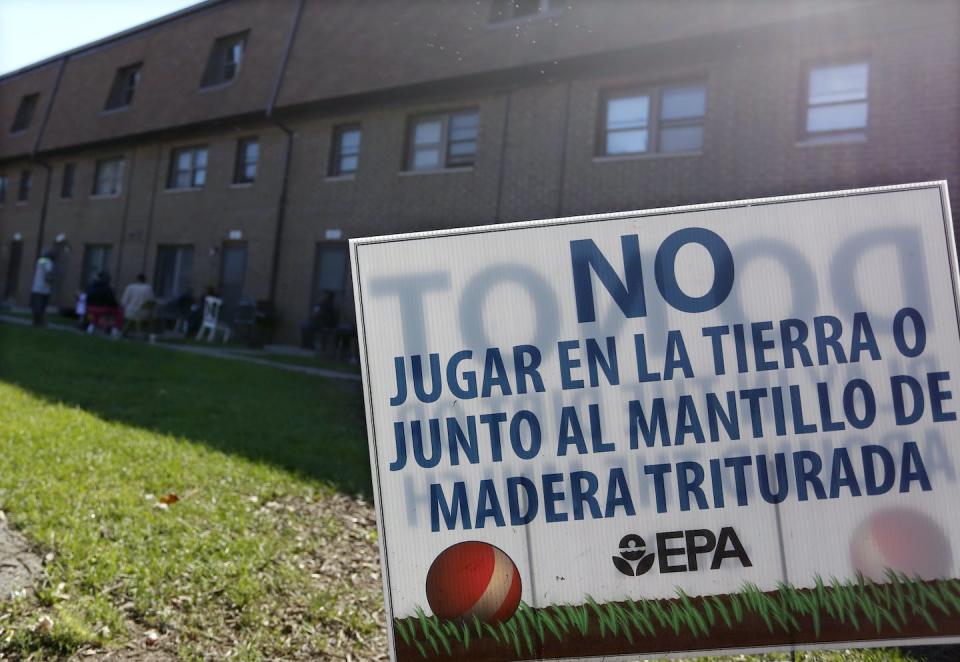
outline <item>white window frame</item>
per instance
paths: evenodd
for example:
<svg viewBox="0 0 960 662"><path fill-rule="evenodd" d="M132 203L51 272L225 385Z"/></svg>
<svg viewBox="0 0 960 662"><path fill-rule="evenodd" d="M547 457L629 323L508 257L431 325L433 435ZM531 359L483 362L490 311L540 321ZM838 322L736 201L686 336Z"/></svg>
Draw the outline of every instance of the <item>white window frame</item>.
<svg viewBox="0 0 960 662"><path fill-rule="evenodd" d="M139 85L142 63L136 63L117 68L104 108L105 112L125 110L131 105Z"/></svg>
<svg viewBox="0 0 960 662"><path fill-rule="evenodd" d="M347 177L354 176L359 168L359 158L363 134L362 128L359 122L335 126L333 130L333 136L330 159L328 170L328 177ZM355 132L359 135L355 151L344 151L343 137L350 132ZM344 169L342 164L345 157L356 157L356 166L351 169Z"/></svg>
<svg viewBox="0 0 960 662"><path fill-rule="evenodd" d="M233 182L236 185L247 185L252 184L257 180L260 156L260 142L258 136L248 136L237 140L237 151L235 159ZM256 156L252 159L248 158L248 148L252 145L256 145ZM247 177L247 168L252 166L253 170L252 176Z"/></svg>
<svg viewBox="0 0 960 662"><path fill-rule="evenodd" d="M168 171L167 190L195 190L202 189L206 183L206 177L209 164L209 154L206 144L176 148L171 151L170 163ZM190 162L188 168L180 168L180 156L184 154L190 154ZM189 177L189 183L184 185L178 183L179 175L186 172ZM198 166L198 157L200 153L204 154L203 163ZM197 183L197 175L199 171L203 173L201 182Z"/></svg>
<svg viewBox="0 0 960 662"><path fill-rule="evenodd" d="M812 63L804 69L803 90L804 109L800 121L800 136L802 142L811 143L844 142L865 140L869 126L870 110L870 78L871 68L869 59L864 57ZM812 87L812 77L816 71L852 66L861 64L866 66L866 79L862 97L838 101L814 103L811 99ZM809 124L811 111L818 108L841 106L863 102L866 106L866 115L863 127L850 127L835 129L829 129L810 131Z"/></svg>
<svg viewBox="0 0 960 662"><path fill-rule="evenodd" d="M606 158L627 158L648 155L686 155L702 153L706 137L706 120L708 108L709 86L704 78L669 82L661 84L611 89L604 91L601 98L596 156ZM702 115L673 119L662 119L663 101L665 93L684 88L702 88L704 97L704 109ZM608 110L610 101L621 99L638 98L648 98L647 124L611 129L608 124ZM700 146L695 149L663 151L662 132L667 128L700 127L703 133ZM608 151L608 136L612 133L636 130L644 128L647 132L646 150L612 153Z"/></svg>
<svg viewBox="0 0 960 662"><path fill-rule="evenodd" d="M124 167L124 157L112 157L98 160L96 166L92 192L92 197L117 197L121 195L122 190Z"/></svg>
<svg viewBox="0 0 960 662"><path fill-rule="evenodd" d="M231 84L239 77L246 52L246 42L250 31L244 31L219 37L213 42L202 79L200 89L212 89Z"/></svg>
<svg viewBox="0 0 960 662"><path fill-rule="evenodd" d="M458 110L440 113L434 113L414 116L408 121L407 138L407 146L404 167L404 172L428 172L448 170L460 170L469 169L474 166L479 149L480 127L479 108L465 108ZM457 116L472 115L476 117L477 127L472 140L454 140L450 137L452 120ZM438 141L434 143L415 143L417 125L439 121L441 125L441 133ZM426 148L436 149L440 156L440 162L436 166L415 168L415 157L418 150ZM451 155L451 146L459 142L474 142L474 148L469 163L463 162L457 163L457 157Z"/></svg>

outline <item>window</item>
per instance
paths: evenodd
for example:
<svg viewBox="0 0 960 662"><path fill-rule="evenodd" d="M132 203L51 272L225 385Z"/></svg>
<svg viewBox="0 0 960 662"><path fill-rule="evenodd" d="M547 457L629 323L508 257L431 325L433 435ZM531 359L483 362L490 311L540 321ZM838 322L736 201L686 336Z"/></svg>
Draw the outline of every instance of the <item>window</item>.
<svg viewBox="0 0 960 662"><path fill-rule="evenodd" d="M467 110L450 114L425 116L416 118L410 123L409 150L407 161L407 170L429 170L473 166L476 151L479 119L477 110Z"/></svg>
<svg viewBox="0 0 960 662"><path fill-rule="evenodd" d="M177 297L190 291L191 287L193 247L188 245L160 245L157 249L157 255L153 283L155 293L158 299L171 299Z"/></svg>
<svg viewBox="0 0 960 662"><path fill-rule="evenodd" d="M613 92L606 95L602 117L601 154L614 156L657 152L662 153L695 152L701 150L703 145L706 86L702 83L691 83Z"/></svg>
<svg viewBox="0 0 960 662"><path fill-rule="evenodd" d="M869 64L864 61L813 67L809 71L807 82L807 109L804 128L804 136L812 140L863 137L868 122L868 90Z"/></svg>
<svg viewBox="0 0 960 662"><path fill-rule="evenodd" d="M73 197L76 165L75 163L64 163L61 185L61 198L67 199Z"/></svg>
<svg viewBox="0 0 960 662"><path fill-rule="evenodd" d="M10 129L11 133L25 130L29 127L39 99L39 93L22 96L13 123Z"/></svg>
<svg viewBox="0 0 960 662"><path fill-rule="evenodd" d="M139 63L117 69L105 106L105 110L111 110L125 108L131 104L140 79L140 74L141 64Z"/></svg>
<svg viewBox="0 0 960 662"><path fill-rule="evenodd" d="M167 188L172 189L201 188L205 184L207 161L207 148L201 146L176 149L172 151Z"/></svg>
<svg viewBox="0 0 960 662"><path fill-rule="evenodd" d="M495 24L511 22L559 10L560 0L493 0L490 23Z"/></svg>
<svg viewBox="0 0 960 662"><path fill-rule="evenodd" d="M115 196L119 195L122 189L122 183L124 164L123 158L111 158L97 161L93 192L93 196Z"/></svg>
<svg viewBox="0 0 960 662"><path fill-rule="evenodd" d="M219 38L214 42L203 77L200 88L210 87L227 83L235 79L239 72L243 56L245 41L247 33L245 32Z"/></svg>
<svg viewBox="0 0 960 662"><path fill-rule="evenodd" d="M358 167L359 151L362 134L359 126L355 125L337 127L334 131L329 171L330 176L339 176L355 173Z"/></svg>
<svg viewBox="0 0 960 662"><path fill-rule="evenodd" d="M259 144L257 138L253 137L239 140L237 144L236 158L234 172L234 183L252 183L256 178L259 155Z"/></svg>
<svg viewBox="0 0 960 662"><path fill-rule="evenodd" d="M81 269L80 284L81 288L85 290L92 282L100 272L111 272L109 267L111 252L111 245L107 244L87 244L85 247Z"/></svg>
<svg viewBox="0 0 960 662"><path fill-rule="evenodd" d="M20 176L18 194L18 202L24 202L28 201L32 185L32 171L28 170L22 170Z"/></svg>
<svg viewBox="0 0 960 662"><path fill-rule="evenodd" d="M8 177L5 175L0 175L0 204L3 204L6 200L6 196L8 185Z"/></svg>

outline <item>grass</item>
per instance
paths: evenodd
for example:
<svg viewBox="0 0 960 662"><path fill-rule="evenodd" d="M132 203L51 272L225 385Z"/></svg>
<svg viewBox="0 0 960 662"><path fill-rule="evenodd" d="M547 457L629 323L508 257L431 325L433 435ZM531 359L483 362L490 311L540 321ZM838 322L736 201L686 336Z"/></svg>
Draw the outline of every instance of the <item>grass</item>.
<svg viewBox="0 0 960 662"><path fill-rule="evenodd" d="M55 324L60 324L75 327L79 326L77 317L70 317L56 313L48 313L45 318L48 323ZM33 319L30 310L8 309L0 306L0 314L7 315L27 320Z"/></svg>
<svg viewBox="0 0 960 662"><path fill-rule="evenodd" d="M359 386L237 362L179 353L145 345L0 324L0 510L50 560L37 595L0 604L0 652L13 657L66 655L88 646L120 646L135 628L156 628L186 660L232 656L241 659L308 659L337 654L365 655L381 633L375 530L368 506L352 495L369 496L370 483ZM40 613L52 616L54 628L42 634L34 626ZM175 493L180 500L163 508L158 497Z"/></svg>
<svg viewBox="0 0 960 662"><path fill-rule="evenodd" d="M523 602L509 621L492 624L473 619L469 622L442 620L418 610L416 616L395 619L395 629L402 642L417 649L423 657L442 654L451 655L454 650L468 650L472 642L489 637L518 656L536 656L541 646L551 638L560 643L589 636L626 638L630 644L645 637L705 638L718 629L736 630L750 615L759 617L771 633L796 633L801 631L800 620L812 619L815 636L820 635L824 621L828 620L879 633L886 627L900 632L913 617L921 617L935 633L938 620L960 618L960 580L925 582L890 573L887 582L877 584L864 579L848 582L833 581L827 584L817 577L814 589L800 589L781 583L777 591L765 592L751 584L745 584L740 592L694 600L681 591L672 600L642 600L599 604L592 599L581 605L560 605L534 609Z"/></svg>
<svg viewBox="0 0 960 662"><path fill-rule="evenodd" d="M198 340L194 337L160 337L159 341L166 344L187 345L206 348L220 349L225 351L285 365L295 365L360 375L360 369L359 364L315 354L307 356L296 354L280 354L275 352L259 351L252 349L244 342L233 340L228 343L222 343L219 339L213 343L206 340ZM77 327L77 319L67 317L57 314L49 314L47 318L48 323L64 325L73 328ZM31 313L19 310L0 310L0 313L23 319L30 319Z"/></svg>
<svg viewBox="0 0 960 662"><path fill-rule="evenodd" d="M360 375L359 364L338 360L330 357L315 355L285 354L253 349L241 342L232 341L225 344L219 341L210 342L192 337L167 337L159 339L163 344L186 345L197 347L217 349L243 356L285 365L293 365L317 368L339 372L355 374Z"/></svg>

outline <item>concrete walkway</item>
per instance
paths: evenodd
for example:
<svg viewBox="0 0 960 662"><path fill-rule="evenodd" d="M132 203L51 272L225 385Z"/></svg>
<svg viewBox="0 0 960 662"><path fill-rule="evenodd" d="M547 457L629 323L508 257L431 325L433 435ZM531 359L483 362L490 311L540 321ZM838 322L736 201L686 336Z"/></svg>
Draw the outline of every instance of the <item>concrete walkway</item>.
<svg viewBox="0 0 960 662"><path fill-rule="evenodd" d="M156 342L150 346L164 349L256 364L274 368L318 377L354 381L361 381L359 374L314 367L274 361L263 357L265 353L248 350L241 350L235 351L214 346L207 347L189 344ZM30 320L16 315L0 314L0 322L16 324L22 326L30 326ZM80 330L74 326L49 322L46 328L64 332L83 334ZM138 342L124 339L114 339L97 333L96 337L115 342ZM290 355L299 353L287 351L277 351L278 355Z"/></svg>

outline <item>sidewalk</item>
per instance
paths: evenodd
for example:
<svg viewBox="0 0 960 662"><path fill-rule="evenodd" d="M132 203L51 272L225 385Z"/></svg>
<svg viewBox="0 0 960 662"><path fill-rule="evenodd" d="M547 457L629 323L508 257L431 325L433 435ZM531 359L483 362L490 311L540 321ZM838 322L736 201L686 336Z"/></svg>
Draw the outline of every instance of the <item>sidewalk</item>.
<svg viewBox="0 0 960 662"><path fill-rule="evenodd" d="M362 377L358 374L274 361L262 357L268 352L257 352L245 349L235 350L213 346L207 347L194 345L157 342L149 345L153 347L251 363L288 371L326 378L360 381ZM27 326L31 323L29 319L13 315L0 313L0 322ZM74 326L56 323L48 323L46 328L64 332L82 334L80 330ZM301 353L294 348L285 349L281 346L273 346L277 355L298 355ZM116 339L98 334L94 337L115 342L138 342L125 339Z"/></svg>

